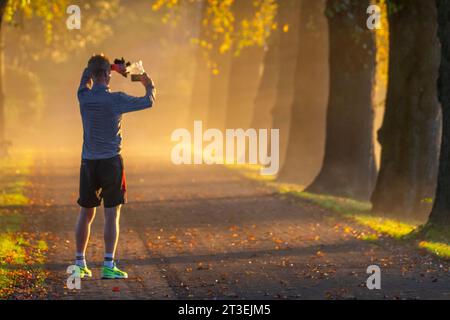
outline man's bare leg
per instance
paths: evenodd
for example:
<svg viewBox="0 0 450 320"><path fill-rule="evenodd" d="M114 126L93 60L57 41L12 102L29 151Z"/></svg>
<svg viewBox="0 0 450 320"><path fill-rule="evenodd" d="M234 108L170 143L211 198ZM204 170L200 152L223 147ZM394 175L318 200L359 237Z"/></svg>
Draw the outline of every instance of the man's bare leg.
<svg viewBox="0 0 450 320"><path fill-rule="evenodd" d="M76 264L82 267L86 267L85 254L87 247L90 235L91 225L95 217L96 212L96 208L85 208L81 207L76 227Z"/></svg>
<svg viewBox="0 0 450 320"><path fill-rule="evenodd" d="M115 266L114 259L118 241L119 237L120 227L120 212L121 206L118 206L114 208L105 208L105 225L104 230L105 252L104 266L102 272L102 279L123 279L128 278L128 274Z"/></svg>
<svg viewBox="0 0 450 320"><path fill-rule="evenodd" d="M113 208L105 208L105 220L104 231L105 253L105 262L114 260L116 250L119 237L120 229L120 213L121 205ZM113 264L107 264L109 266Z"/></svg>

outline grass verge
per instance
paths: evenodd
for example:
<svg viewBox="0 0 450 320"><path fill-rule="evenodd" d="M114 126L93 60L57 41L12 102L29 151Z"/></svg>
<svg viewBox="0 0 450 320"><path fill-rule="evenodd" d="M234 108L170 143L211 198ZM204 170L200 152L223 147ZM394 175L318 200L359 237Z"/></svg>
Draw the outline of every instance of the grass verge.
<svg viewBox="0 0 450 320"><path fill-rule="evenodd" d="M304 186L293 184L280 183L275 181L275 177L265 177L259 175L259 168L256 166L226 166L231 169L239 171L244 177L261 182L272 188L281 194L288 194L311 202L325 209L338 213L362 226L368 227L380 235L384 235L398 240L405 239L411 239L416 240L418 248L425 250L439 257L447 260L450 259L450 230L442 230L438 228L430 228L423 232L421 222L413 220L409 221L381 216L371 212L371 204L368 202L359 201L352 199L304 192ZM364 240L372 241L377 239L377 234L365 236Z"/></svg>
<svg viewBox="0 0 450 320"><path fill-rule="evenodd" d="M36 291L41 288L45 277L45 272L39 267L44 262L47 245L45 241L39 238L35 234L24 232L22 228L24 222L23 211L23 207L27 205L29 201L25 194L25 190L29 183L28 179L30 174L30 170L33 162L31 154L18 154L8 158L4 158L0 159L0 174L2 178L0 181L0 299L17 298L33 298Z"/></svg>

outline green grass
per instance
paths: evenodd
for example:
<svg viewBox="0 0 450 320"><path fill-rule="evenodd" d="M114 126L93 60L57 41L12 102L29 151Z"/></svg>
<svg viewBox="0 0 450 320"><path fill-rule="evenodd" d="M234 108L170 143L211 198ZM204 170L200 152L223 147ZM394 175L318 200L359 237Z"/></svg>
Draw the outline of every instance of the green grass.
<svg viewBox="0 0 450 320"><path fill-rule="evenodd" d="M416 232L411 235L411 238L419 240L419 247L432 253L442 258L450 259L450 228L436 226L429 224L421 227Z"/></svg>
<svg viewBox="0 0 450 320"><path fill-rule="evenodd" d="M13 233L0 233L0 265L5 264L14 264L16 265L25 263L26 253L25 248L28 244L23 237L14 235Z"/></svg>
<svg viewBox="0 0 450 320"><path fill-rule="evenodd" d="M263 167L261 165L239 164L228 164L224 165L229 169L231 170L235 170L241 172L244 176L245 177L249 179L254 180L266 182L274 181L277 177L274 175L262 175L261 176L260 171Z"/></svg>
<svg viewBox="0 0 450 320"><path fill-rule="evenodd" d="M21 232L22 225L24 221L24 217L21 213L20 208L30 203L26 195L25 190L29 184L28 180L33 162L31 153L15 154L9 158L0 158L0 174L2 178L0 182L0 299L9 297L15 293L18 287L27 289L31 291L36 290L45 278L45 272L38 266L45 261L45 251L48 250L46 242L40 239L35 239L35 235L22 233Z"/></svg>
<svg viewBox="0 0 450 320"><path fill-rule="evenodd" d="M312 202L324 208L332 211L350 216L363 213L368 213L371 209L371 204L367 202L364 202L346 198L337 197L326 195L313 194L311 193L296 191L291 191L282 186L280 188L280 193L288 193Z"/></svg>
<svg viewBox="0 0 450 320"><path fill-rule="evenodd" d="M0 232L0 298L6 298L13 291L18 279L16 275L20 274L22 268L25 269L25 265L28 258L28 250L30 247L29 243L21 236L16 233L10 232ZM10 269L11 266L20 267L19 269L15 270Z"/></svg>
<svg viewBox="0 0 450 320"><path fill-rule="evenodd" d="M245 177L262 182L271 187L281 194L288 194L311 202L323 208L342 215L360 225L372 229L376 234L366 234L361 237L362 240L369 241L374 241L378 240L378 234L387 236L398 240L403 239L416 239L418 248L425 250L442 258L446 259L450 259L450 230L442 230L438 228L429 228L424 232L420 232L421 228L421 222L412 220L408 221L381 216L371 212L371 204L367 202L346 198L304 192L304 186L296 184L277 183L274 179L267 179L258 175L255 168L251 166L240 166L231 168L240 171Z"/></svg>
<svg viewBox="0 0 450 320"><path fill-rule="evenodd" d="M398 240L409 238L418 240L417 246L421 249L425 250L444 259L450 259L450 230L441 230L437 228L430 228L424 233L419 232L421 228L420 223L416 221L404 221L397 219L389 218L373 214L371 211L371 205L367 202L355 201L357 200L308 193L295 191L287 191L289 193L314 203L326 209L339 213L361 225L368 227L376 232ZM377 240L376 235L367 235L361 238L368 241L373 241ZM286 193L286 189L280 186L280 193Z"/></svg>
<svg viewBox="0 0 450 320"><path fill-rule="evenodd" d="M370 228L378 233L398 239L400 239L414 231L418 225L404 222L395 219L378 216L371 213L371 204L368 202L359 201L352 199L324 195L320 195L303 192L289 192L292 194L303 199L310 201L324 208L343 215L348 218L359 224Z"/></svg>
<svg viewBox="0 0 450 320"><path fill-rule="evenodd" d="M422 241L419 243L419 247L428 251L438 256L446 259L450 259L450 246L448 243L444 243L428 241Z"/></svg>
<svg viewBox="0 0 450 320"><path fill-rule="evenodd" d="M25 188L29 185L28 178L30 172L30 168L32 164L32 158L28 155L18 155L17 158L12 158L0 159L0 174L2 175L2 179L0 182L0 206L22 206L27 205L29 201L25 195Z"/></svg>
<svg viewBox="0 0 450 320"><path fill-rule="evenodd" d="M371 213L371 207L370 203L349 199L323 195L319 195L296 191L286 191L286 188L280 187L280 193L289 193L301 198L312 202L324 208L341 214L359 224L367 227L380 234L385 235L398 240L408 238L417 233L416 231L420 229L420 223L400 220L381 216ZM448 233L444 233L441 231L430 229L426 235L421 237L422 241L419 240L417 246L421 249L425 250L444 259L450 259L450 249ZM372 234L364 236L360 239L368 241L376 241L378 237Z"/></svg>
<svg viewBox="0 0 450 320"><path fill-rule="evenodd" d="M417 228L417 225L406 223L393 219L381 217L359 214L355 214L352 218L358 223L368 227L379 233L398 239L402 239L403 238L412 232Z"/></svg>
<svg viewBox="0 0 450 320"><path fill-rule="evenodd" d="M20 193L1 193L0 196L0 202L1 206L22 206L28 204L29 199L22 194Z"/></svg>
<svg viewBox="0 0 450 320"><path fill-rule="evenodd" d="M27 154L21 154L12 157L0 159L0 172L2 179L0 182L0 207L9 206L22 206L27 205L29 201L25 194L25 190L29 183L28 182L27 177L29 176L32 164L32 156Z"/></svg>

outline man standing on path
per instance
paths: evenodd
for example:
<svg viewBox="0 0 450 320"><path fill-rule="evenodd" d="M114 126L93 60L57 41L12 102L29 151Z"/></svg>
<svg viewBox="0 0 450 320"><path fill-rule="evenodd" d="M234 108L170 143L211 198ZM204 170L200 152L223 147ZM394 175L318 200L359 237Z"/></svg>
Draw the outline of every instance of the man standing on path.
<svg viewBox="0 0 450 320"><path fill-rule="evenodd" d="M126 203L126 183L123 162L121 155L121 144L122 140L121 127L122 114L151 108L154 102L155 92L153 81L145 73L140 80L146 90L146 94L142 97L133 97L121 92L110 92L109 85L111 74L111 62L103 55L95 55L88 61L88 67L84 70L78 92L78 96L84 131L82 157L80 172L80 182L78 203L81 208L76 228L76 264L80 269L81 278L93 276L87 265L85 258L85 254L90 234L91 224L95 216L96 210L103 200L105 216L104 236L105 248L104 264L102 270L102 279L122 279L128 277L127 273L117 268L114 261L119 234L120 209L122 204ZM125 73L125 66L121 66L118 72Z"/></svg>

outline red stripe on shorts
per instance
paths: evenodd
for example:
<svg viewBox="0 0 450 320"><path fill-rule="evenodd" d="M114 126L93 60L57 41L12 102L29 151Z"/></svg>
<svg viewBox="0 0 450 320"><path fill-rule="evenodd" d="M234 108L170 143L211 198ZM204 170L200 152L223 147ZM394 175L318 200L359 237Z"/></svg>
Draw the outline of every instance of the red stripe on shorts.
<svg viewBox="0 0 450 320"><path fill-rule="evenodd" d="M123 168L122 170L122 175L121 190L122 188L123 192L126 192L127 191L126 180L125 170Z"/></svg>

